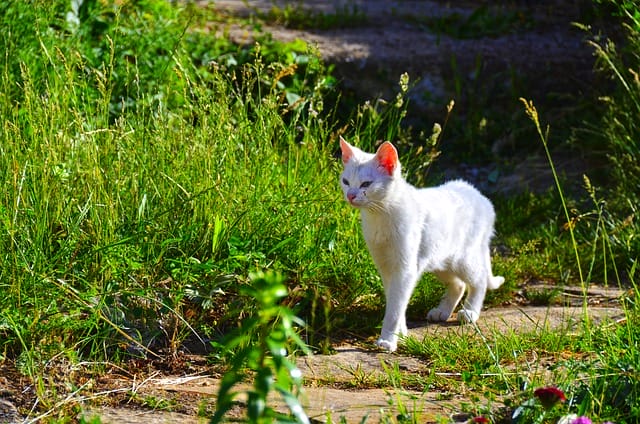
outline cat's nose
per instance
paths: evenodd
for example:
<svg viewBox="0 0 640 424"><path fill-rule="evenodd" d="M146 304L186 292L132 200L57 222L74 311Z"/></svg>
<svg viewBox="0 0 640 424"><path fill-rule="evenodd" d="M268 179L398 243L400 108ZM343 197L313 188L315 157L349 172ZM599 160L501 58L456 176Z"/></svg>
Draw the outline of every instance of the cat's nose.
<svg viewBox="0 0 640 424"><path fill-rule="evenodd" d="M348 201L351 202L355 199L356 195L353 193L348 193L347 196Z"/></svg>

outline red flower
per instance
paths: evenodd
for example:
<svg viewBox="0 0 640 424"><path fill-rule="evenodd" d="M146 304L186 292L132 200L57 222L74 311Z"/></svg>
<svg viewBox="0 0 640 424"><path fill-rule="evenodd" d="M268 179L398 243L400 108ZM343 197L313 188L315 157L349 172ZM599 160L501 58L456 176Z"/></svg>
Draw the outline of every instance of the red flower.
<svg viewBox="0 0 640 424"><path fill-rule="evenodd" d="M553 407L560 402L566 401L566 397L564 393L559 389L554 387L545 387L534 390L534 396L537 397L540 402L545 409L549 409Z"/></svg>
<svg viewBox="0 0 640 424"><path fill-rule="evenodd" d="M472 419L472 423L490 423L489 419L481 416L477 416Z"/></svg>

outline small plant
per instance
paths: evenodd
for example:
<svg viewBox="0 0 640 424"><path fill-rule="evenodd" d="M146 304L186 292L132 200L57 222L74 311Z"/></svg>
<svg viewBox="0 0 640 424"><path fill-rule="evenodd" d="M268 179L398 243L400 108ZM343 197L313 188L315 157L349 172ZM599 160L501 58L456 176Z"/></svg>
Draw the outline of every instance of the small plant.
<svg viewBox="0 0 640 424"><path fill-rule="evenodd" d="M569 233L571 238L572 246L576 261L575 265L579 275L579 281L582 285L585 301L586 303L586 282L583 273L576 236L573 225L571 225L572 220L569 209L567 205L567 200L564 195L561 183L553 162L548 144L548 127L543 131L537 110L532 101L521 98L528 116L534 124L538 135L541 141L553 175L556 189L557 189L562 205L562 210L568 226Z"/></svg>
<svg viewBox="0 0 640 424"><path fill-rule="evenodd" d="M556 411L556 407L564 403L567 399L564 391L554 386L549 386L536 389L533 394L533 397L528 399L515 409L511 417L512 421L517 424L520 423L534 423L539 424L549 422L547 415L552 413L556 418L558 415L558 411Z"/></svg>
<svg viewBox="0 0 640 424"><path fill-rule="evenodd" d="M212 418L211 423L219 423L234 405L236 398L241 392L233 389L250 375L254 378L253 388L244 392L247 396L247 418L249 423L293 422L304 423L310 422L298 400L297 395L301 389L302 377L299 369L287 358L290 347L307 352L308 348L295 332L295 326L303 324L290 309L278 303L288 294L283 277L275 273L267 273L257 272L250 275L250 283L240 289L241 293L253 299L257 303L254 315L245 319L237 331L233 332L219 347L225 349L230 358L230 368L225 372L220 385L215 413ZM274 391L278 393L289 407L290 413L286 414L277 411L268 405L268 395Z"/></svg>
<svg viewBox="0 0 640 424"><path fill-rule="evenodd" d="M514 411L512 418L512 422L517 423L533 423L537 424L546 423L569 424L595 424L590 418L584 415L580 416L574 413L571 413L559 416L561 406L568 401L564 391L554 386L549 386L536 389L533 394L533 398L531 398L525 402ZM602 424L611 424L611 422L607 421Z"/></svg>
<svg viewBox="0 0 640 424"><path fill-rule="evenodd" d="M259 16L266 21L275 23L289 28L300 29L320 29L325 30L333 28L343 28L347 27L352 28L355 26L366 24L367 20L366 14L355 3L351 4L347 3L339 7L333 12L317 12L304 7L303 3L300 1L295 4L287 4L283 7L274 6L266 13L259 13Z"/></svg>
<svg viewBox="0 0 640 424"><path fill-rule="evenodd" d="M526 298L532 305L537 306L549 306L555 303L560 293L560 290L557 286L552 288L530 288L532 289L527 288L524 293Z"/></svg>
<svg viewBox="0 0 640 424"><path fill-rule="evenodd" d="M456 12L451 14L439 17L418 17L411 15L405 18L417 24L426 25L430 30L439 34L445 34L455 38L466 39L488 37L495 37L506 34L532 26L532 18L520 12L499 10L485 5L479 7L472 13L468 15L464 15Z"/></svg>

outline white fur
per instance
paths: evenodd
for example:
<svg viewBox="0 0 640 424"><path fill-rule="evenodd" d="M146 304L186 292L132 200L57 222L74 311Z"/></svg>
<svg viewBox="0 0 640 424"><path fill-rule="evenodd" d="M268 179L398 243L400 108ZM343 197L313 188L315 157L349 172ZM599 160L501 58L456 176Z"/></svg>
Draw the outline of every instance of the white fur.
<svg viewBox="0 0 640 424"><path fill-rule="evenodd" d="M495 213L491 202L472 186L464 181L453 181L437 187L418 189L407 183L401 175L399 162L391 169L380 164L380 148L376 155L364 152L341 139L344 167L340 182L347 201L360 210L363 235L383 282L386 299L386 309L378 346L390 351L396 351L398 338L407 334L405 313L412 293L423 272L433 272L448 288L439 305L428 312L427 319L431 321L447 321L468 288L468 294L457 317L460 322L475 322L479 317L487 289L497 289L505 279L491 274L490 243L494 230Z"/></svg>

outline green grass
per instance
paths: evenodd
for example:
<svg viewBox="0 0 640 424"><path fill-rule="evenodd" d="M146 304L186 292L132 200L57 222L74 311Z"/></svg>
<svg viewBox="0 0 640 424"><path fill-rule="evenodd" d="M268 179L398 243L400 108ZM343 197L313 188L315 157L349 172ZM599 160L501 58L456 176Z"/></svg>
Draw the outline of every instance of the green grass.
<svg viewBox="0 0 640 424"><path fill-rule="evenodd" d="M0 199L2 301L0 307L1 351L4 359L14 359L24 373L36 377L41 374L40 362L55 355L97 360L151 352L166 347L175 352L187 336L221 337L245 311L237 287L245 284L250 270L269 268L284 272L303 295L299 302L307 312L316 301L307 293L323 293L344 271L345 249L362 249L356 238L357 224L335 190L335 167L328 137L331 126L320 115L323 88L332 81L313 54L300 46L266 45L262 50L225 45L209 52L225 67L196 66L192 59L204 38L184 33L188 19L176 8L163 9L165 2L149 2L134 10L95 11L96 16L112 18L97 47L80 32L96 26L89 18L76 34L51 28L67 24L60 13L40 14L31 5L15 5L21 12L34 14L43 27L38 40L23 39L19 21L14 21L3 39L11 50L23 52L2 69L4 124L0 173L5 188ZM151 52L130 53L143 38ZM98 55L106 60L97 66L90 62ZM353 263L364 257L364 252L354 255ZM156 22L144 13L159 15ZM348 300L350 287L342 287Z"/></svg>
<svg viewBox="0 0 640 424"><path fill-rule="evenodd" d="M521 11L513 11L506 8L493 8L484 5L477 7L469 16L456 12L437 17L408 15L403 17L411 23L424 26L431 31L439 35L444 34L454 38L465 39L488 37L495 37L529 28L534 25L533 18Z"/></svg>
<svg viewBox="0 0 640 424"><path fill-rule="evenodd" d="M334 11L315 11L309 8L305 7L303 0L286 4L282 7L274 5L265 13L257 11L257 15L263 20L269 23L283 26L288 28L301 29L320 29L325 30L335 28L350 28L363 25L367 23L366 13L359 8L357 4L348 2L340 6L336 6Z"/></svg>
<svg viewBox="0 0 640 424"><path fill-rule="evenodd" d="M382 288L361 236L357 214L342 201L337 181L336 138L344 133L366 148L382 137L399 144L410 180L424 184L431 162L438 157L441 138L460 131L449 109L440 129L416 137L400 124L406 115L408 76L402 76L395 102L365 102L349 116L335 116L340 95L332 72L304 42L282 44L257 31L256 44L241 46L209 34L200 24L225 20L208 9L150 0L118 6L101 2L15 2L0 6L0 42L5 53L0 73L0 180L4 187L0 199L0 362L12 364L33 381L38 412L53 420L65 420L76 411L66 396L78 389L69 373L57 380L44 365L108 361L121 364L131 357L161 357L179 352L185 340L195 340L204 350L236 329L244 317L262 313L251 295L251 272L268 269L285 276L288 293L285 302L308 326L298 329L306 342L322 352L330 351L331 337L348 332L364 336L377 334L382 312ZM510 299L518 284L531 278L564 283L621 285L631 293L624 304L628 321L602 329L586 324L581 333L544 331L530 334L476 334L471 327L449 339L409 340L404 351L429 361L435 371L429 376L405 376L391 367L386 385L441 387L445 393L483 393L468 409L475 413L491 413L482 399L506 401L509 412L530 401L536 385L557 384L574 397L563 409L624 423L623 414L638 418L637 344L636 272L638 247L634 185L638 174L633 155L634 126L619 125L634 116L628 110L638 92L632 78L617 67L627 85L609 101L602 133L616 135L610 150L619 183L609 191L588 185L576 198L560 192L495 199L498 217L494 267L509 283L487 300L490 306ZM409 317L418 320L436 303L442 288L427 276L414 294ZM522 367L538 352L557 364L550 378L538 368ZM169 408L165 400L149 397L142 402ZM354 370L354 385L369 383ZM536 301L550 302L542 292Z"/></svg>
<svg viewBox="0 0 640 424"><path fill-rule="evenodd" d="M602 328L586 324L579 332L569 328L552 329L543 327L528 333L481 330L470 327L447 333L447 338L428 336L421 340L410 338L406 340L404 352L424 359L434 371L429 375L422 376L417 380L396 372L395 378L403 386L437 389L445 393L458 394L465 393L472 401L465 406L469 414L491 417L492 422L511 422L511 417L520 406L525 411L519 422L533 422L543 414L533 395L534 389L551 385L561 388L567 394L568 402L547 413L547 422L553 422L569 412L615 422L633 422L637 416L638 380L634 373L637 366L637 356L633 349L626 349L627 343L637 343L637 333L625 325L610 324ZM627 320L637 319L638 310L636 306L627 310ZM454 354L463 351L464 355Z"/></svg>

